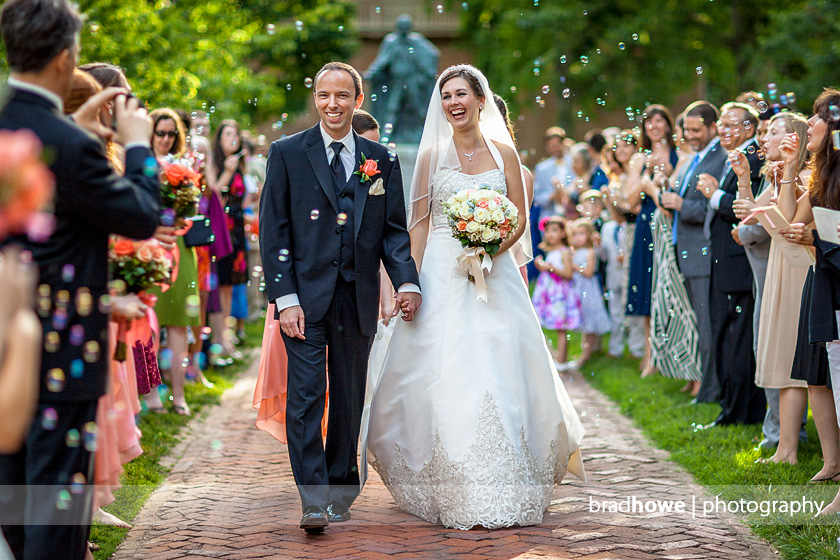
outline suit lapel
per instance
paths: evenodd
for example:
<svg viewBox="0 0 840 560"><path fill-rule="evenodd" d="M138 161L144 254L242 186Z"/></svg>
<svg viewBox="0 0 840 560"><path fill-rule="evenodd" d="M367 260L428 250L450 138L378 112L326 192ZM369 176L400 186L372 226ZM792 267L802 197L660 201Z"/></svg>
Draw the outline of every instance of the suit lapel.
<svg viewBox="0 0 840 560"><path fill-rule="evenodd" d="M351 174L350 183L355 182L354 205L354 239L358 237L365 206L369 195L369 189L373 182L380 177L373 178L368 182L363 183L358 175ZM360 136L354 132L354 137L356 148L356 166L354 172L362 165L362 153L366 158L370 158L370 151Z"/></svg>
<svg viewBox="0 0 840 560"><path fill-rule="evenodd" d="M335 212L338 213L338 206L333 178L333 174L326 159L326 150L321 136L319 124L312 128L307 135L307 144L306 153L315 175L321 187Z"/></svg>

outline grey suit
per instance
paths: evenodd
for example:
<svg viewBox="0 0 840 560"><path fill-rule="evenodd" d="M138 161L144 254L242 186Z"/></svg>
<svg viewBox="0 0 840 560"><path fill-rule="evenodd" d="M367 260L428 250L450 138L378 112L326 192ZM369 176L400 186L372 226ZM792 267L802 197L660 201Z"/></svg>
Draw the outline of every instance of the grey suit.
<svg viewBox="0 0 840 560"><path fill-rule="evenodd" d="M697 400L703 402L717 402L719 387L715 373L712 346L711 321L709 311L709 297L711 268L710 243L704 232L704 227L708 206L708 199L696 189L699 174L706 173L720 178L726 159L727 152L717 142L699 163L689 176L682 178L680 192L684 200L678 218L676 253L679 267L686 280L686 289L698 321L699 346L703 378Z"/></svg>

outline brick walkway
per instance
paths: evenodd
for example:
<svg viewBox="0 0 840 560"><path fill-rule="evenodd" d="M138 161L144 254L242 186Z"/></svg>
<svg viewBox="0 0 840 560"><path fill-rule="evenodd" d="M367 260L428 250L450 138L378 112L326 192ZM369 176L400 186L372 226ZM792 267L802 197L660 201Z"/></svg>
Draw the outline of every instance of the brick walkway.
<svg viewBox="0 0 840 560"><path fill-rule="evenodd" d="M256 374L256 363L203 421L193 421L192 430L176 450L177 459L166 482L152 495L114 558L153 560L202 557L232 559L283 558L360 559L422 558L472 560L496 558L517 559L543 558L560 559L769 559L777 557L767 545L749 535L749 531L732 517L694 518L689 514L591 513L590 500L624 500L633 495L639 500L702 500L711 497L689 475L668 461L666 452L656 450L608 400L579 378L567 378L566 385L587 430L583 448L589 481L587 485L570 478L559 489L541 525L492 531L477 529L465 532L431 525L397 509L374 471L353 509L353 521L329 527L325 536L307 538L298 527L300 508L284 446L253 426L255 414L250 405Z"/></svg>

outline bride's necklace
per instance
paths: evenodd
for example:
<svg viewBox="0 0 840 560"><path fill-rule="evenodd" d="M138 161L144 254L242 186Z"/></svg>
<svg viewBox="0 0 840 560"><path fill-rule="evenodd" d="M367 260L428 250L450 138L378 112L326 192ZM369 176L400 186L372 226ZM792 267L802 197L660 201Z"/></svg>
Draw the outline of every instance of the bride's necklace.
<svg viewBox="0 0 840 560"><path fill-rule="evenodd" d="M464 156L468 158L468 161L472 162L471 161L472 156L475 154L478 149L478 147L477 145L471 153L465 153L467 152L462 149L461 150Z"/></svg>

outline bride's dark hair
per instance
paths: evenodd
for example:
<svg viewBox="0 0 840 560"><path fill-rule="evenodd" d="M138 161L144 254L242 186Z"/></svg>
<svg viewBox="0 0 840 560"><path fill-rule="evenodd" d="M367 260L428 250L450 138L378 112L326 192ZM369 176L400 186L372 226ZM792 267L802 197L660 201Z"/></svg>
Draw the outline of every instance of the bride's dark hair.
<svg viewBox="0 0 840 560"><path fill-rule="evenodd" d="M475 95L482 98L486 97L485 93L478 77L470 71L469 67L465 65L456 65L448 68L442 73L439 82L439 88L441 92L445 83L454 78L460 77L466 80L469 84Z"/></svg>

